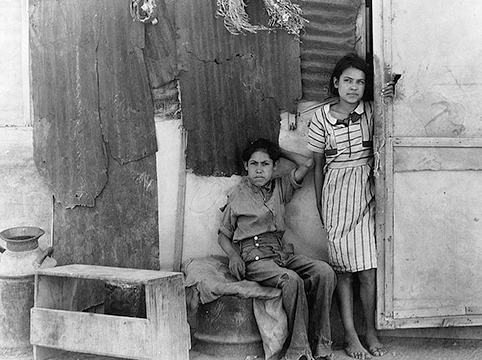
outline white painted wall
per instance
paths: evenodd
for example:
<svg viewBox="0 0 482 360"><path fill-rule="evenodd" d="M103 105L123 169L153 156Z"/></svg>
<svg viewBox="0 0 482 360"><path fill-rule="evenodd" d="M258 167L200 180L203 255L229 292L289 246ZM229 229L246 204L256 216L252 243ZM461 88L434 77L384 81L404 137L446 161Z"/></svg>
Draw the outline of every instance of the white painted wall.
<svg viewBox="0 0 482 360"><path fill-rule="evenodd" d="M52 200L48 187L43 178L40 177L33 160L33 146L32 127L0 127L0 231L11 227L24 226L37 226L45 230L46 234L40 238L40 244L42 248L50 244L52 211ZM4 247L4 243L0 239L0 245Z"/></svg>
<svg viewBox="0 0 482 360"><path fill-rule="evenodd" d="M225 204L227 191L239 181L240 176L224 177L205 177L187 173L185 181L184 215L178 212L177 205L181 195L178 184L184 170L180 154L181 144L181 120L167 120L157 119L156 126L159 150L157 155L159 200L160 252L161 269L172 270L174 262L176 227L182 225L182 229L176 229L183 233L183 244L182 262L194 257L201 257L212 254L224 254L217 242L217 231L221 218L220 208ZM287 208L286 220L289 228L285 235L286 239L294 243L296 250L300 253L326 260L326 236L321 227L316 208L312 173L305 178L303 188L297 192ZM304 154L310 154L307 149L307 124L313 112L303 112L307 105L303 104L299 107L304 114L298 119L298 128L294 131L288 130L287 114L282 114L281 121L280 145L284 148ZM280 166L290 166L287 161ZM180 223L178 216L185 216Z"/></svg>
<svg viewBox="0 0 482 360"><path fill-rule="evenodd" d="M22 226L39 226L47 232L40 239L40 246L44 247L50 244L52 202L48 188L44 181L39 175L33 160L33 131L30 117L29 70L28 39L28 0L14 1L0 1L0 231L11 227ZM0 246L6 246L0 238Z"/></svg>
<svg viewBox="0 0 482 360"><path fill-rule="evenodd" d="M31 124L30 113L29 77L28 26L28 0L22 0L18 1L0 1L0 110L0 126L23 126Z"/></svg>

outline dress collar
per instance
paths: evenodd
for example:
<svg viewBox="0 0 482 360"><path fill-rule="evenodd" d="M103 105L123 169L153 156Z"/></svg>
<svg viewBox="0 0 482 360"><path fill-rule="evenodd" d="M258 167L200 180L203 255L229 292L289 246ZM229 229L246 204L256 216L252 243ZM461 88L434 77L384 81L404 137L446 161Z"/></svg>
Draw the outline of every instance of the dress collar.
<svg viewBox="0 0 482 360"><path fill-rule="evenodd" d="M337 119L331 115L330 110L331 105L333 105L337 103L338 102L333 102L325 105L324 106L325 113L327 117L328 122L332 125L336 125L337 121ZM359 103L353 112L355 112L360 115L364 113L364 103L361 99Z"/></svg>

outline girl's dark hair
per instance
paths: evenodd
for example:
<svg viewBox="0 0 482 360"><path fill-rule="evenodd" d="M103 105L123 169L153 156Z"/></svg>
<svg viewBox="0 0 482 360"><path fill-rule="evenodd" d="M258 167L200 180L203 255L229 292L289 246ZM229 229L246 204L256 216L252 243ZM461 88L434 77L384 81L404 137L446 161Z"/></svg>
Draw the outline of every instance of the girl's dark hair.
<svg viewBox="0 0 482 360"><path fill-rule="evenodd" d="M335 96L339 96L338 89L334 85L334 79L339 80L341 75L346 69L351 68L355 68L361 71L365 74L365 82L366 82L364 95L363 98L365 100L370 100L370 95L372 92L372 73L371 68L367 62L355 54L351 53L342 57L336 64L331 76L329 86L330 93Z"/></svg>
<svg viewBox="0 0 482 360"><path fill-rule="evenodd" d="M248 162L254 152L261 151L267 153L274 163L279 160L281 155L281 151L279 147L274 143L266 139L262 138L258 138L247 145L243 151L241 157L243 162Z"/></svg>

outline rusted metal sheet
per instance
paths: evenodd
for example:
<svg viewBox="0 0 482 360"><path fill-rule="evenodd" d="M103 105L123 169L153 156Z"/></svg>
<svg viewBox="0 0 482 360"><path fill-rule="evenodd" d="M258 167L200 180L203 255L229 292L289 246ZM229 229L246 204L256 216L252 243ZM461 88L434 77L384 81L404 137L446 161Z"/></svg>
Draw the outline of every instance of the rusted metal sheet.
<svg viewBox="0 0 482 360"><path fill-rule="evenodd" d="M56 198L69 208L79 205L93 206L97 197L107 182L107 158L103 147L99 108L98 79L96 69L96 47L98 42L97 21L92 12L92 5L96 0L88 0L82 3L67 0L62 2L46 1L31 1L31 34L32 80L34 119L34 152L36 164L41 168L48 178Z"/></svg>
<svg viewBox="0 0 482 360"><path fill-rule="evenodd" d="M151 89L157 89L171 82L176 78L178 73L177 64L176 35L174 8L173 4L167 3L163 0L156 0L157 7L158 23L154 25L150 23L145 24L145 47L144 54L146 66L149 76Z"/></svg>
<svg viewBox="0 0 482 360"><path fill-rule="evenodd" d="M155 269L159 267L156 164L155 153L157 149L153 105L142 50L144 46L144 25L131 19L129 9L130 1L86 0L81 2L74 0L31 0L31 34L34 122L34 155L37 166L46 177L55 196L54 217L54 243L56 258L61 264L80 263Z"/></svg>
<svg viewBox="0 0 482 360"><path fill-rule="evenodd" d="M157 188L155 154L137 161L122 165L110 157L108 173L109 181L102 193L97 199L95 207L77 207L73 209L65 209L61 204L56 203L54 211L54 239L55 257L60 265L75 263L148 269L159 269L159 248Z"/></svg>
<svg viewBox="0 0 482 360"><path fill-rule="evenodd" d="M145 25L145 45L144 54L146 67L148 74L153 102L155 117L167 119L175 119L180 117L180 105L178 79L177 53L176 44L175 9L175 3L171 0L157 0L157 5L158 23L154 25L149 23Z"/></svg>
<svg viewBox="0 0 482 360"><path fill-rule="evenodd" d="M176 1L176 26L178 30L178 47L180 75L181 101L184 125L188 131L187 166L199 175L229 175L241 172L242 167L239 161L240 152L248 140L258 137L266 137L274 140L278 138L281 108L294 112L296 100L301 98L300 55L299 42L282 30L237 36L230 34L224 27L222 18L215 18L216 6L215 1L189 0ZM249 2L248 10L253 19L259 18L265 11L261 2Z"/></svg>
<svg viewBox="0 0 482 360"><path fill-rule="evenodd" d="M329 95L328 87L331 73L337 61L347 53L355 51L356 31L356 22L362 0L304 0L300 3L303 11L303 16L310 22L305 25L306 32L301 38L301 71L303 94L303 100L322 100Z"/></svg>
<svg viewBox="0 0 482 360"><path fill-rule="evenodd" d="M147 74L142 52L144 45L144 26L131 20L128 1L117 2L88 0L81 3L73 0L56 1L32 1L31 6L34 115L36 122L36 162L50 180L55 197L65 206L70 208L77 205L94 206L95 200L107 182L107 151L120 163L127 163L155 153L157 149L153 117L154 113Z"/></svg>
<svg viewBox="0 0 482 360"><path fill-rule="evenodd" d="M137 160L145 156L153 154L157 151L157 145L155 133L154 113L146 67L143 54L144 42L144 26L138 22L133 21L129 11L129 1L117 2L115 7L110 0L104 0L96 6L104 11L94 11L92 15L99 15L104 14L99 24L99 41L97 45L97 68L99 84L100 114L103 138L108 145L109 150L114 158L121 163L125 163Z"/></svg>

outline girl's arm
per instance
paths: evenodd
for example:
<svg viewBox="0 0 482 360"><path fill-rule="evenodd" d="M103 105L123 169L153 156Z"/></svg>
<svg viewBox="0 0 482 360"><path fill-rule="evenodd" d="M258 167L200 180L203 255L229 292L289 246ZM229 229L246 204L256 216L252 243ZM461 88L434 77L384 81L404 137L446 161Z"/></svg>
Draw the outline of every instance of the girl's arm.
<svg viewBox="0 0 482 360"><path fill-rule="evenodd" d="M324 226L324 222L322 216L322 189L324 181L324 168L326 160L325 159L324 153L313 152L314 164L314 184L316 199L316 203L322 225Z"/></svg>
<svg viewBox="0 0 482 360"><path fill-rule="evenodd" d="M296 168L294 176L294 180L299 184L307 174L313 167L313 160L312 158L283 149L281 149L281 156L291 161L296 164Z"/></svg>
<svg viewBox="0 0 482 360"><path fill-rule="evenodd" d="M238 280L242 280L245 275L245 264L238 252L234 247L232 241L223 233L219 231L218 238L218 243L229 258L229 268L232 275Z"/></svg>

